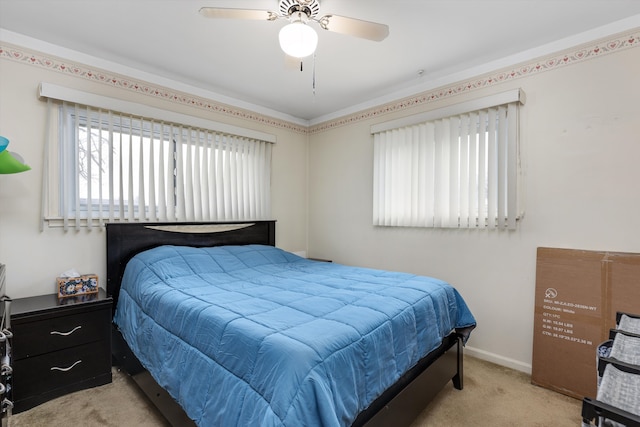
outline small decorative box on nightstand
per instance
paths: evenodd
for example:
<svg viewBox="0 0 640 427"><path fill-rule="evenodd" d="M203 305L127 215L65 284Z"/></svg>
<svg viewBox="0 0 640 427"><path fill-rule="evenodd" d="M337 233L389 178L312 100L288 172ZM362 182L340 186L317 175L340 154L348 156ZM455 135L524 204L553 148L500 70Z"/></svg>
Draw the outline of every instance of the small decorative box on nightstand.
<svg viewBox="0 0 640 427"><path fill-rule="evenodd" d="M13 384L14 414L23 411L62 395L111 382L111 329L112 299L106 296L104 290L100 289L99 293L59 299L56 294L14 299L11 308L11 322L13 334Z"/></svg>
<svg viewBox="0 0 640 427"><path fill-rule="evenodd" d="M59 277L56 279L57 283L58 298L63 298L72 297L89 294L98 293L99 289L98 284L98 277L93 274L88 274L76 277Z"/></svg>

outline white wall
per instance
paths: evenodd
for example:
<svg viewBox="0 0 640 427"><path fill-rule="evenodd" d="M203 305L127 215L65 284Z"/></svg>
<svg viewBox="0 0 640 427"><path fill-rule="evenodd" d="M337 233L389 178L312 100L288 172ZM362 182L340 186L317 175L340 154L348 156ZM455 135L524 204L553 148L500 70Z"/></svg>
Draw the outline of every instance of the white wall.
<svg viewBox="0 0 640 427"><path fill-rule="evenodd" d="M632 48L524 76L482 89L390 114L373 115L315 132L310 138L309 161L309 255L342 263L430 275L447 280L459 289L477 318L478 326L467 347L478 356L525 371L531 370L536 251L539 246L634 252L640 252L640 49ZM372 140L369 129L372 124L517 87L524 88L528 101L521 111L521 123L524 218L515 232L382 228L372 227Z"/></svg>
<svg viewBox="0 0 640 427"><path fill-rule="evenodd" d="M259 122L196 108L96 82L81 73L77 77L35 60L32 65L28 55L22 59L11 60L0 58L0 134L10 139L9 150L19 153L33 169L27 172L13 175L0 175L0 262L7 265L7 294L14 298L55 292L55 276L72 267L83 273L93 272L99 275L100 285L105 287L105 232L81 230L64 232L61 228L46 228L40 233L40 207L42 180L42 164L46 110L46 101L37 100L37 85L43 81L108 96L120 98L270 133L276 135L277 141L272 153L272 216L276 219L277 245L289 251L306 251L307 189L307 134L291 126L267 125ZM75 65L66 61L66 68ZM80 64L85 70L91 68Z"/></svg>

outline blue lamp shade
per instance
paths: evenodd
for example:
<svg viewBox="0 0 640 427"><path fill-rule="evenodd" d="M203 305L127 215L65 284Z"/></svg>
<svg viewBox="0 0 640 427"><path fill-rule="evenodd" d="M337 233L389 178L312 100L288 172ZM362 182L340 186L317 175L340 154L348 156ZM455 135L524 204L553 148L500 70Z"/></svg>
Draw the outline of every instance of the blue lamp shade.
<svg viewBox="0 0 640 427"><path fill-rule="evenodd" d="M19 155L10 152L6 149L9 143L8 139L0 135L0 174L9 174L23 172L31 169L28 165L24 164L22 159Z"/></svg>

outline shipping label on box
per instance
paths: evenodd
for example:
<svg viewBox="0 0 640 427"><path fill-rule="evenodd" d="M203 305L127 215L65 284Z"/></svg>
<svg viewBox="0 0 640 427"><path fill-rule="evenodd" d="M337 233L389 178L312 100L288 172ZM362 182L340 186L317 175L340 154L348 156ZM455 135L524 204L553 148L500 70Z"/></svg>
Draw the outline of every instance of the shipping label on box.
<svg viewBox="0 0 640 427"><path fill-rule="evenodd" d="M615 311L638 312L640 299L640 254L628 254L549 248L538 248L537 259L532 373L532 383L545 387L576 398L595 397L597 392L596 353L598 345L608 338L609 329L615 327Z"/></svg>

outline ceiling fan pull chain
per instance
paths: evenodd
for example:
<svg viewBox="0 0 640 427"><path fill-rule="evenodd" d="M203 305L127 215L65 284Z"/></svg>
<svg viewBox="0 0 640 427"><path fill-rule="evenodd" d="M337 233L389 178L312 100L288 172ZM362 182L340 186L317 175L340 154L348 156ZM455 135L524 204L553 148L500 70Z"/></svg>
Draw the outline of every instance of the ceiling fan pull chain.
<svg viewBox="0 0 640 427"><path fill-rule="evenodd" d="M316 91L316 55L315 51L313 55L312 76L312 89L314 97L315 99Z"/></svg>

